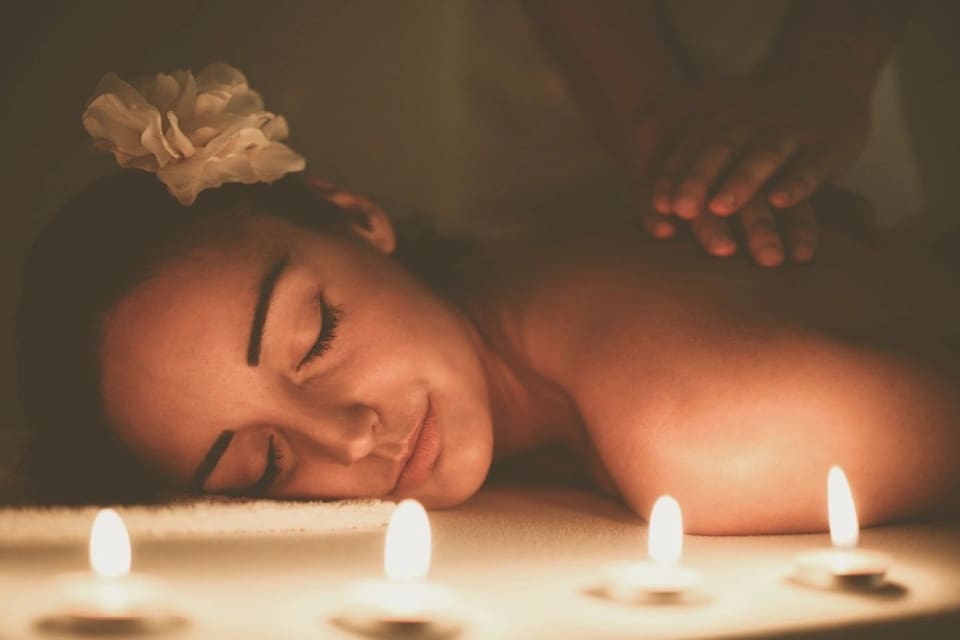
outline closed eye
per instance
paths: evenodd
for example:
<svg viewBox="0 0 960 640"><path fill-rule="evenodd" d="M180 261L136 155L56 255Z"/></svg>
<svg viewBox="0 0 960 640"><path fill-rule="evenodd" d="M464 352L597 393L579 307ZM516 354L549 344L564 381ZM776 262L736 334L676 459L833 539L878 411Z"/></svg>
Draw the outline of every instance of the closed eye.
<svg viewBox="0 0 960 640"><path fill-rule="evenodd" d="M317 303L321 309L321 326L317 337L314 343L296 367L298 371L305 366L323 354L331 348L331 344L336 335L336 331L342 314L340 307L328 304L321 294L317 299Z"/></svg>
<svg viewBox="0 0 960 640"><path fill-rule="evenodd" d="M279 451L275 444L274 435L269 436L265 465L263 475L245 494L255 496L261 496L265 494L269 488L273 485L281 470L281 463L283 456Z"/></svg>
<svg viewBox="0 0 960 640"><path fill-rule="evenodd" d="M264 470L261 476L256 482L240 489L222 491L221 494L234 497L263 497L275 483L283 470L282 465L283 456L276 444L274 435L270 435L268 440Z"/></svg>

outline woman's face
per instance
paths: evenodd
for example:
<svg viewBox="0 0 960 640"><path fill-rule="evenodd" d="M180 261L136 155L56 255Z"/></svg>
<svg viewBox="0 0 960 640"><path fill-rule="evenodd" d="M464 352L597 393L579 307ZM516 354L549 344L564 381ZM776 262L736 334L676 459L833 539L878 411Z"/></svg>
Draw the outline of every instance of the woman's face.
<svg viewBox="0 0 960 640"><path fill-rule="evenodd" d="M105 319L102 349L102 389L107 412L120 437L134 452L184 485L194 484L209 492L235 492L283 497L414 497L435 508L462 502L480 487L492 458L492 430L487 388L475 335L464 317L384 255L392 246L392 229L380 226L351 237L316 233L271 218L255 217L242 237L172 259L113 308Z"/></svg>

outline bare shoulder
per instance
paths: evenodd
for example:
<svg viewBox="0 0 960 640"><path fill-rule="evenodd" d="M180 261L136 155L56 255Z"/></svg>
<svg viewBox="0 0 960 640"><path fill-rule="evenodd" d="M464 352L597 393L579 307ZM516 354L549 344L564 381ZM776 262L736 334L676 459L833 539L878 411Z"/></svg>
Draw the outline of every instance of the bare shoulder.
<svg viewBox="0 0 960 640"><path fill-rule="evenodd" d="M950 453L960 446L955 380L955 356L945 355L944 345L956 345L957 315L951 281L916 257L888 254L830 237L816 265L765 271L744 260L716 261L685 244L654 243L627 232L541 243L507 253L496 265L498 302L512 344L533 370L567 390L573 398L603 464L624 500L643 515L659 493L673 493L689 508L691 529L707 534L812 530L820 527L822 476L830 464L841 463L864 494L863 521L875 522L925 513L944 505L958 485L958 463Z"/></svg>

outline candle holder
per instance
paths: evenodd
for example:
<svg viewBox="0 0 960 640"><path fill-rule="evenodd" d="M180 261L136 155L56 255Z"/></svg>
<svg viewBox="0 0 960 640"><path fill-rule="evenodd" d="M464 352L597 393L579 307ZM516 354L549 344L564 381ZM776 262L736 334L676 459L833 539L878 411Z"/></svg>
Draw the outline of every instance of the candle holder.
<svg viewBox="0 0 960 640"><path fill-rule="evenodd" d="M887 569L892 559L886 554L855 550L837 549L812 550L797 556L794 577L796 581L807 586L824 589L874 590L885 586Z"/></svg>
<svg viewBox="0 0 960 640"><path fill-rule="evenodd" d="M856 549L859 537L859 525L855 505L847 479L841 467L833 466L828 473L828 514L830 531L833 548L809 551L798 555L795 560L793 579L806 586L821 589L875 590L885 586L887 570L892 561L890 555Z"/></svg>
<svg viewBox="0 0 960 640"><path fill-rule="evenodd" d="M456 635L462 630L462 617L456 612L460 604L450 589L435 583L419 581L408 583L385 580L369 580L353 583L348 589L344 604L333 620L340 627L361 635L377 638L448 638Z"/></svg>
<svg viewBox="0 0 960 640"><path fill-rule="evenodd" d="M427 580L431 553L431 534L427 515L421 504L414 500L404 500L397 506L388 525L384 556L385 579L358 581L349 585L340 609L332 618L332 622L354 633L377 638L448 638L458 634L464 625L460 601L449 587Z"/></svg>
<svg viewBox="0 0 960 640"><path fill-rule="evenodd" d="M131 636L164 632L188 625L187 619L176 612L161 581L151 576L130 573L131 553L129 537L120 516L113 509L104 509L97 514L91 531L89 553L92 572L69 574L58 577L53 587L59 598L55 608L34 621L39 630L80 635L96 635Z"/></svg>
<svg viewBox="0 0 960 640"><path fill-rule="evenodd" d="M601 578L600 592L609 599L626 604L674 604L687 603L703 600L703 596L700 573L678 564L682 554L683 530L681 510L676 500L669 496L661 496L654 505L649 521L648 546L649 561L607 567Z"/></svg>

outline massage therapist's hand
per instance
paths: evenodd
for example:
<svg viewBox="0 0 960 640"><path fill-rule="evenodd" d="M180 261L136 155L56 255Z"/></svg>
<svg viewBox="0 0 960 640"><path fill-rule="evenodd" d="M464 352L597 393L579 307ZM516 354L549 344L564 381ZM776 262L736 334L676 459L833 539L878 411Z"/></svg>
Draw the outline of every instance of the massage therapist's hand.
<svg viewBox="0 0 960 640"><path fill-rule="evenodd" d="M731 227L720 218L738 214L754 261L765 267L783 263L785 243L792 261L805 262L813 257L816 240L812 210L806 201L824 182L844 172L862 152L869 128L869 93L832 89L825 80L795 77L771 79L753 75L712 80L665 101L640 121L635 167L654 175L653 203L657 212L689 220L695 235L708 254L727 257L737 250ZM672 235L668 222L645 219L646 228L657 238ZM774 207L784 222L785 238L769 225Z"/></svg>

